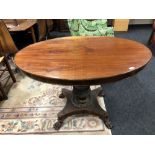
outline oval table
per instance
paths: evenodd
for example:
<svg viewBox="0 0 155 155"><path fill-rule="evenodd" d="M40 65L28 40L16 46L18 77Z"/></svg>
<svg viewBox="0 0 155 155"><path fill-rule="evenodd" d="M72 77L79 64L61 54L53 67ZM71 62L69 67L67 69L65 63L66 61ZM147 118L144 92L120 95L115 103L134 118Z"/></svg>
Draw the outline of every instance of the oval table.
<svg viewBox="0 0 155 155"><path fill-rule="evenodd" d="M54 125L55 130L59 130L63 123L64 119L71 115L78 114L92 114L102 119L108 129L112 127L109 121L107 112L102 109L99 105L97 100L97 96L102 96L103 94L100 88L90 91L90 85L103 84L109 82L113 82L131 76L139 71L148 63L152 56L150 50L142 44L135 41L120 38L112 37L84 37L80 36L78 37L66 37L53 39L33 44L23 49L16 54L15 61L16 65L27 75L32 78L44 82L58 84L69 85L73 85L73 91L62 89L62 92L59 97L61 98L66 97L67 99L66 105L62 111L58 113L58 121Z"/></svg>

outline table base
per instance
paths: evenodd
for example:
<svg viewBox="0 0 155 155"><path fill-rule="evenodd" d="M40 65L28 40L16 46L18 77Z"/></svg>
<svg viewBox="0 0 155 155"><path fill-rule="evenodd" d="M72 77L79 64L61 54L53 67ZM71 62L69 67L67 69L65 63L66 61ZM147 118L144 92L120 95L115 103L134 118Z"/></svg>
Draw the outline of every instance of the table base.
<svg viewBox="0 0 155 155"><path fill-rule="evenodd" d="M64 121L67 117L78 114L91 114L99 117L103 121L107 128L111 129L112 127L109 121L108 114L106 111L101 108L97 100L97 96L102 96L104 95L101 90L101 88L98 88L91 91L90 88L90 86L73 86L73 91L71 91L67 89L62 89L62 92L59 97L62 98L66 97L67 99L66 105L65 106L63 110L58 113L58 120L53 126L55 130L59 130L63 124Z"/></svg>

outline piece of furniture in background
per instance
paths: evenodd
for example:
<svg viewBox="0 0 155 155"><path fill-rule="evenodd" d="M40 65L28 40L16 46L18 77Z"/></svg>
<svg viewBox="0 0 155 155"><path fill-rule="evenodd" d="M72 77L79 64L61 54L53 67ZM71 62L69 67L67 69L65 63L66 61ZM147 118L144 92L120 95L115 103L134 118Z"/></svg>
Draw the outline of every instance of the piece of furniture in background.
<svg viewBox="0 0 155 155"><path fill-rule="evenodd" d="M51 19L46 19L46 23L47 31L48 33L52 31L53 29L53 20Z"/></svg>
<svg viewBox="0 0 155 155"><path fill-rule="evenodd" d="M67 19L55 19L54 22L54 29L60 32L68 32L69 30L68 26Z"/></svg>
<svg viewBox="0 0 155 155"><path fill-rule="evenodd" d="M129 19L114 19L113 21L114 31L128 31L129 21Z"/></svg>
<svg viewBox="0 0 155 155"><path fill-rule="evenodd" d="M130 25L148 25L153 23L153 19L114 19L113 21L114 31L128 31L129 24Z"/></svg>
<svg viewBox="0 0 155 155"><path fill-rule="evenodd" d="M10 77L11 77L11 78L14 84L15 81L16 83L16 79L12 71L9 63L7 57L6 57L2 47L1 42L0 43L0 91L1 97L0 95L0 100L7 99L7 97L8 99L7 94L10 88L10 85L8 85Z"/></svg>
<svg viewBox="0 0 155 155"><path fill-rule="evenodd" d="M37 19L37 23L38 35L38 41L45 40L43 39L48 39L49 33L53 28L53 20L51 19Z"/></svg>
<svg viewBox="0 0 155 155"><path fill-rule="evenodd" d="M152 31L149 39L148 42L149 45L153 45L155 48L155 20L154 20L152 28Z"/></svg>
<svg viewBox="0 0 155 155"><path fill-rule="evenodd" d="M13 23L12 21L12 26L10 22L10 24L7 24L7 21L11 19L6 19L4 20L10 32L15 32L26 31L30 31L31 33L33 42L36 42L36 38L34 30L34 27L33 27L36 23L36 19L14 19L14 21L17 21Z"/></svg>
<svg viewBox="0 0 155 155"><path fill-rule="evenodd" d="M38 19L37 21L38 35L38 41L40 41L44 39L45 38L46 38L47 33L46 24L46 20L44 19Z"/></svg>
<svg viewBox="0 0 155 155"><path fill-rule="evenodd" d="M114 36L114 34L113 27L108 27L107 20L105 19L95 19L91 20L81 19L68 19L68 23L69 29L71 33L72 36Z"/></svg>
<svg viewBox="0 0 155 155"><path fill-rule="evenodd" d="M53 28L55 31L64 32L69 32L68 21L67 19L56 19L52 20L53 22ZM107 21L107 25L110 26L112 26L112 19L108 19Z"/></svg>
<svg viewBox="0 0 155 155"><path fill-rule="evenodd" d="M6 53L11 54L9 53L15 54L18 50L18 49L15 44L8 30L8 29L3 21L4 20L0 20L0 39L1 45L3 49L4 53Z"/></svg>
<svg viewBox="0 0 155 155"><path fill-rule="evenodd" d="M11 34L11 35L14 39L19 49L20 49L28 45L33 41L34 42L35 42L47 39L49 35L49 33L53 28L53 20L51 19L3 19L8 29ZM30 40L28 34L29 35L30 33L32 37L32 41ZM22 41L25 37L26 38L25 42L24 40ZM22 39L19 38L23 37L22 38ZM27 37L28 36L28 39ZM21 43L20 42L21 40Z"/></svg>
<svg viewBox="0 0 155 155"><path fill-rule="evenodd" d="M34 26L37 22L37 20L35 19L3 19L3 20L5 23L10 32L15 32L26 31L30 31L31 33L32 39L34 43L36 42L36 38L34 30Z"/></svg>
<svg viewBox="0 0 155 155"><path fill-rule="evenodd" d="M14 55L18 52L18 48L17 48L7 27L6 26L6 25L3 20L0 20L0 39L1 47L0 51L1 50L0 52L2 53L1 55L6 57L8 59L13 62L12 65L13 68L14 66L14 69L17 73L18 71L17 66L14 64L13 59Z"/></svg>

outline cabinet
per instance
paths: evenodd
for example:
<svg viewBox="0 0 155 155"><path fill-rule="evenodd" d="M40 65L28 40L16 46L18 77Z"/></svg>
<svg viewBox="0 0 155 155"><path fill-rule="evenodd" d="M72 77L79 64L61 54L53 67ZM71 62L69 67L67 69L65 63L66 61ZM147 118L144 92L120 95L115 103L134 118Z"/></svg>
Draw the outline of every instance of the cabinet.
<svg viewBox="0 0 155 155"><path fill-rule="evenodd" d="M129 19L114 19L113 21L114 31L128 31Z"/></svg>

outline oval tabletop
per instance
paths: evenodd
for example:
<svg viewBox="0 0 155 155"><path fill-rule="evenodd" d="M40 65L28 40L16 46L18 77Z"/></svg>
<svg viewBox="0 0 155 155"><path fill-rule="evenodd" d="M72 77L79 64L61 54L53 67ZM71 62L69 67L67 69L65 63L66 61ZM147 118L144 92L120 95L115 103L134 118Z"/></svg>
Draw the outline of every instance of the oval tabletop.
<svg viewBox="0 0 155 155"><path fill-rule="evenodd" d="M100 82L104 82L112 79L116 79L123 78L130 75L130 74L139 70L143 68L150 60L152 55L149 49L142 44L131 40L113 37L87 37L66 37L53 39L33 44L23 49L16 54L15 61L16 65L24 72L29 76L33 78L41 81L54 83L61 84L80 84Z"/></svg>

